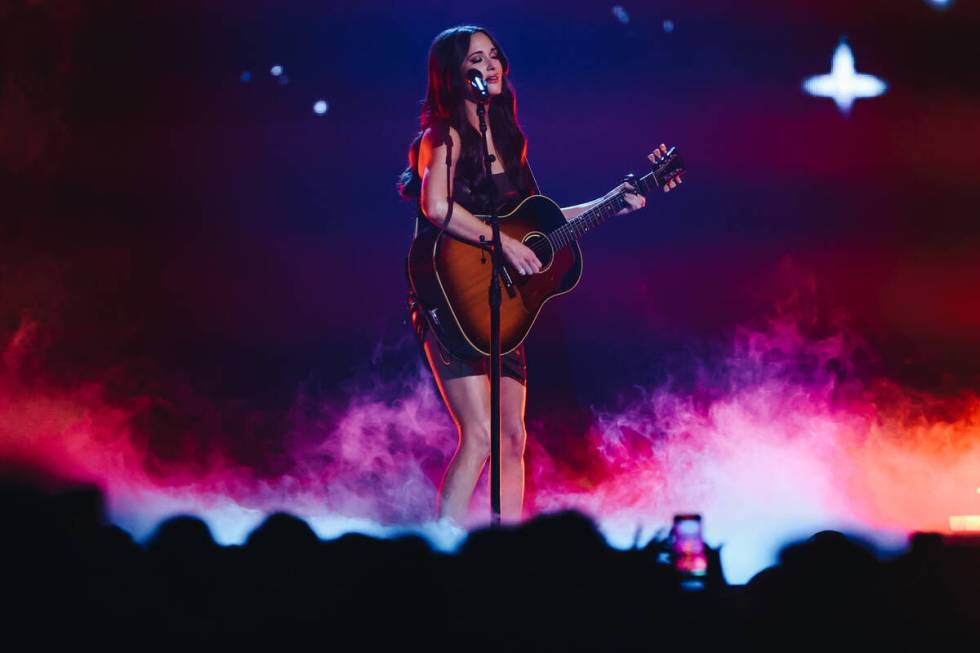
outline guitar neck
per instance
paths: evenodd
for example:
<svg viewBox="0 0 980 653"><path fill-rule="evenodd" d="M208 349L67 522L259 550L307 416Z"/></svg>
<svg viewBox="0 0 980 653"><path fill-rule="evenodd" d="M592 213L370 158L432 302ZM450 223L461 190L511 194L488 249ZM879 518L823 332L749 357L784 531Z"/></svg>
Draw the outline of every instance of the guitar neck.
<svg viewBox="0 0 980 653"><path fill-rule="evenodd" d="M566 247L572 242L577 240L588 231L603 223L610 217L628 206L625 196L625 191L621 191L602 201L590 209L583 212L565 224L549 233L548 238L556 250ZM647 195L650 190L657 188L656 180L654 173L649 173L638 180L640 192Z"/></svg>

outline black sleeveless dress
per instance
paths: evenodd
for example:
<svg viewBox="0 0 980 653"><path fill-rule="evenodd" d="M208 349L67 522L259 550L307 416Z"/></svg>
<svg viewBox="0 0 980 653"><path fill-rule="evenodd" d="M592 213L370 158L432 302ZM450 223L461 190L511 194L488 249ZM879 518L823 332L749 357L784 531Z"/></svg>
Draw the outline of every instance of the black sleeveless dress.
<svg viewBox="0 0 980 653"><path fill-rule="evenodd" d="M450 351L440 343L429 323L425 312L416 304L410 302L410 317L424 354L428 354L427 362L438 369L438 378L446 379L478 375L489 375L489 357L464 358ZM512 211L524 198L506 171L492 175L498 197L497 214L505 214ZM512 378L526 386L525 348L523 342L518 348L501 357L501 376ZM474 214L485 214L488 212L472 204L469 186L458 179L454 179L454 201ZM419 210L417 220L418 233L438 229ZM525 166L521 173L527 175L534 195L538 192L529 168Z"/></svg>

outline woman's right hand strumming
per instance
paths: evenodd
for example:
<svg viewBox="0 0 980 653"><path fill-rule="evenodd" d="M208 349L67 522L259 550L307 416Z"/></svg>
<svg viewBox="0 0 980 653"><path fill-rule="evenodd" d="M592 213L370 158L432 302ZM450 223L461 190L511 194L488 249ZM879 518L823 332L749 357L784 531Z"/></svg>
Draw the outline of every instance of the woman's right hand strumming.
<svg viewBox="0 0 980 653"><path fill-rule="evenodd" d="M533 251L518 240L501 232L501 242L504 256L507 262L517 270L519 274L528 275L540 272L542 266L540 261Z"/></svg>

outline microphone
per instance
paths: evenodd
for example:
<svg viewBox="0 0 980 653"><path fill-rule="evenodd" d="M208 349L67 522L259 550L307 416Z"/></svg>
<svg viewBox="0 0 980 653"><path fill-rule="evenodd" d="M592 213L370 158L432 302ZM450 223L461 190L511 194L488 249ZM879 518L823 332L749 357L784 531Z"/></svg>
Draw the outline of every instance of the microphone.
<svg viewBox="0 0 980 653"><path fill-rule="evenodd" d="M489 95L488 86L481 73L478 69L472 68L467 73L471 88L480 100L487 100Z"/></svg>

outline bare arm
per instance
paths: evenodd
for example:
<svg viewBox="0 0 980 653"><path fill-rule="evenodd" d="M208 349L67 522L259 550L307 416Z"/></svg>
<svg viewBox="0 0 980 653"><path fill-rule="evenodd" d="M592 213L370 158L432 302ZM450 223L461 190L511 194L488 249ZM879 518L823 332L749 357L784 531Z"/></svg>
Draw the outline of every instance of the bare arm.
<svg viewBox="0 0 980 653"><path fill-rule="evenodd" d="M459 156L460 140L457 131L451 128L438 130L431 128L424 133L420 146L418 160L419 174L421 178L421 208L426 218L441 229L449 209L448 199L452 186L452 179ZM491 228L460 205L454 203L450 222L446 230L453 235L479 244L481 234L488 241L491 237ZM448 151L450 155L451 165L447 175L446 157Z"/></svg>
<svg viewBox="0 0 980 653"><path fill-rule="evenodd" d="M582 213L596 206L601 200L597 199L585 203L561 208L561 211L566 221L570 221Z"/></svg>
<svg viewBox="0 0 980 653"><path fill-rule="evenodd" d="M635 194L634 185L624 182L614 188L601 198L596 199L582 204L561 208L562 213L566 221L570 221L582 213L591 209L603 201L623 191L627 191L625 196L628 206L616 214L626 214L643 207L645 204L645 200L642 195Z"/></svg>
<svg viewBox="0 0 980 653"><path fill-rule="evenodd" d="M582 204L561 208L562 213L566 221L570 221L585 211L589 210L601 202L625 190L624 197L628 205L617 213L619 216L645 207L645 198L637 193L635 187L631 184L624 182L610 191L603 197ZM668 150L666 144L662 144L646 157L655 167ZM667 192L683 182L679 174L670 179L662 189Z"/></svg>
<svg viewBox="0 0 980 653"><path fill-rule="evenodd" d="M421 209L426 218L441 229L449 209L448 199L460 149L460 138L455 129L449 127L441 130L430 128L424 133L420 146L418 162L418 171L422 180L421 191ZM452 215L447 230L451 235L479 244L481 235L489 242L492 236L491 227L454 201L452 208ZM501 240L505 259L522 274L529 274L540 271L541 264L535 253L517 240L502 233ZM446 164L447 151L450 159L449 171Z"/></svg>

